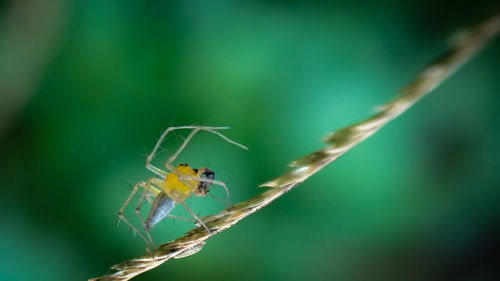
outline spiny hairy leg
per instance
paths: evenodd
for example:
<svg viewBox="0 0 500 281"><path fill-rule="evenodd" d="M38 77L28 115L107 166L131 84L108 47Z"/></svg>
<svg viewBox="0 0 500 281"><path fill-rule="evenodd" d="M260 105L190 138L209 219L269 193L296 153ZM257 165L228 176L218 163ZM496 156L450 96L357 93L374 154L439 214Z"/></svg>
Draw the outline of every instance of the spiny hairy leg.
<svg viewBox="0 0 500 281"><path fill-rule="evenodd" d="M196 220L199 224L205 228L209 234L210 235L212 235L210 230L206 225L190 207L184 202L179 202Z"/></svg>
<svg viewBox="0 0 500 281"><path fill-rule="evenodd" d="M147 238L146 242L148 251L153 250L154 248L154 242L150 233L150 229L148 228L141 212L141 208L143 204L145 199L147 200L148 196L149 196L150 192L154 192L158 194L161 191L153 186L152 187L152 182L161 183L159 179L152 177L144 184L144 190L142 195L139 200L135 209L135 212L138 217L143 228L146 234L146 238Z"/></svg>
<svg viewBox="0 0 500 281"><path fill-rule="evenodd" d="M190 129L198 131L203 130L209 131L222 137L232 143L236 143L216 131L217 130L229 129L229 127L220 127L198 126L179 126L177 127L170 127L165 130L160 137L157 142L153 150L147 158L146 163L146 167L151 171L159 176L163 178L167 176L168 173L157 167L151 164L152 161L156 155L158 150L159 149L169 133L175 130L186 129ZM179 150L177 154L173 159L175 159L180 152ZM169 162L171 163L173 161L173 160ZM169 161L171 157L170 156ZM186 141L185 142L187 145Z"/></svg>
<svg viewBox="0 0 500 281"><path fill-rule="evenodd" d="M136 208L136 214L138 208L140 211L140 208L144 199L148 201L150 200L149 196L157 194L161 191L150 184L154 181L159 181L155 178L149 178L147 182L142 181L138 182L132 189L132 191L129 196L125 201L118 213L119 221L122 220L138 235L145 241L147 245L150 245L149 239L123 215L126 208L131 202L133 198L137 193L141 187L145 189L142 195L138 205ZM148 232L145 233L149 234Z"/></svg>
<svg viewBox="0 0 500 281"><path fill-rule="evenodd" d="M232 205L230 198L230 195L229 190L226 183L222 181L211 179L203 178L199 177L187 176L182 176L178 178L181 180L189 180L200 181L213 184L218 185L224 188L226 192L226 194L227 200L230 206Z"/></svg>
<svg viewBox="0 0 500 281"><path fill-rule="evenodd" d="M139 181L133 188L131 193L122 206L118 213L119 221L122 220L132 229L134 233L136 233L147 243L148 243L146 238L124 215L123 214L125 209L130 203L132 199L138 191L140 187L144 187L147 183L143 181Z"/></svg>

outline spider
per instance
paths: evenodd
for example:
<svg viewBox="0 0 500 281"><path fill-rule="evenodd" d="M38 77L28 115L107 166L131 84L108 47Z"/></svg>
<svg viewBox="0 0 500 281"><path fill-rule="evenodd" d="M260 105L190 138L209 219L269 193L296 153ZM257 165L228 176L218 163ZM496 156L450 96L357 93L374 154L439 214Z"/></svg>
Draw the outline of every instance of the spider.
<svg viewBox="0 0 500 281"><path fill-rule="evenodd" d="M140 181L132 188L132 192L123 204L118 213L119 221L122 220L136 233L146 242L148 250L154 248L154 243L150 231L155 225L166 217L180 218L180 217L169 215L176 204L180 204L193 216L195 220L185 219L196 222L203 227L210 234L210 230L205 224L191 209L184 201L192 195L203 197L208 195L225 205L220 199L208 193L213 184L221 186L225 189L228 203L231 205L229 191L226 184L221 181L215 180L215 173L211 170L205 167L195 169L186 164L181 164L176 167L172 164L196 133L200 131L206 131L217 135L226 141L247 150L248 148L228 138L217 130L229 129L229 127L185 126L178 127L170 127L165 130L157 142L153 150L146 160L146 168L154 173L156 176L150 178L146 181ZM176 130L187 129L192 130L174 154L170 156L165 164L166 171L159 168L151 164L158 150L164 141L168 133ZM142 186L144 190L136 206L135 211L145 231L145 235L140 232L131 222L127 220L123 214L125 209ZM153 204L145 221L140 211L145 200ZM150 197L155 197L154 202Z"/></svg>

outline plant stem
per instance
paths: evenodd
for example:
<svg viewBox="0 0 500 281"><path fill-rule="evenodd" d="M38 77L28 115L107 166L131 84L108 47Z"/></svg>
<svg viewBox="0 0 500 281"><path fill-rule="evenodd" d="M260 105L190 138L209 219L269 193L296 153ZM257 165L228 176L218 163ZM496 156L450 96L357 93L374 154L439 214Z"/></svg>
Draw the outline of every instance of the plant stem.
<svg viewBox="0 0 500 281"><path fill-rule="evenodd" d="M246 217L271 203L276 199L292 189L377 131L390 121L400 115L421 98L433 90L471 58L485 45L500 32L500 14L488 20L461 33L460 40L456 42L447 53L441 56L432 63L392 101L384 105L379 112L365 120L341 129L325 137L326 147L297 160L291 164L292 169L287 173L273 180L262 185L271 188L257 196L228 208L217 214L207 216L201 219L211 231L210 235L204 227L199 227L190 231L180 238L157 247L153 252L124 262L111 267L114 273L101 277L88 280L91 281L118 280L128 280L142 273L150 270L173 258L182 258L196 253L201 250L209 238L231 227Z"/></svg>

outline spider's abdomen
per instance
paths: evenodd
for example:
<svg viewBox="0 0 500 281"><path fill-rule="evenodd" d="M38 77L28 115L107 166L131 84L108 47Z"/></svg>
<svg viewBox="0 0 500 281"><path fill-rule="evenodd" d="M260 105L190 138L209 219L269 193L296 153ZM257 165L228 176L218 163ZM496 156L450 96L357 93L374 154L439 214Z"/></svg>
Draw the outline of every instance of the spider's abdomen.
<svg viewBox="0 0 500 281"><path fill-rule="evenodd" d="M148 230L152 228L169 214L175 206L175 201L171 198L165 193L161 192L155 199L152 206L145 223L146 227Z"/></svg>

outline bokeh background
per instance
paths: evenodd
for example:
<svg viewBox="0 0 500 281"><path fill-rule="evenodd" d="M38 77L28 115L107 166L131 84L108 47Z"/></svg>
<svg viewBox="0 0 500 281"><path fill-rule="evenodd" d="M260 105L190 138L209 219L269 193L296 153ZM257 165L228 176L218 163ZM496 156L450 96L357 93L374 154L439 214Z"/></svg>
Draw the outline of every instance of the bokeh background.
<svg viewBox="0 0 500 281"><path fill-rule="evenodd" d="M429 62L446 49L446 38L459 28L476 23L500 11L497 1L380 1L364 3L344 1L117 1L26 0L0 2L0 280L84 280L107 273L109 266L144 253L145 244L123 224L116 226L117 212L133 184L152 175L144 167L145 158L164 128L175 125L199 124L231 127L227 135L251 148L245 152L209 134L199 134L178 160L196 167L207 166L216 171L218 178L229 183L233 202L245 200L263 191L256 186L286 171L288 162L322 147L321 136L370 115L374 107L390 99ZM170 262L133 280L500 280L500 133L499 96L500 43L499 39L428 97L365 142L285 196L225 232L211 239L199 254ZM168 219L152 231L157 243L168 241L191 229L191 224ZM224 207L209 198L194 198L188 203L200 216L216 212ZM172 134L156 163L160 165L187 133ZM173 213L188 216L179 207ZM215 189L214 194L222 198L223 191ZM125 212L133 219L131 207Z"/></svg>

